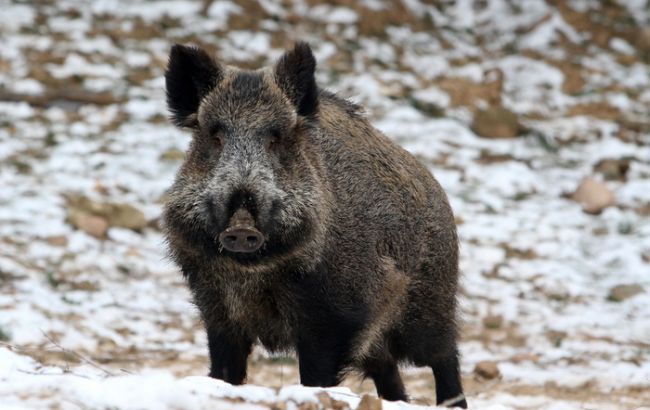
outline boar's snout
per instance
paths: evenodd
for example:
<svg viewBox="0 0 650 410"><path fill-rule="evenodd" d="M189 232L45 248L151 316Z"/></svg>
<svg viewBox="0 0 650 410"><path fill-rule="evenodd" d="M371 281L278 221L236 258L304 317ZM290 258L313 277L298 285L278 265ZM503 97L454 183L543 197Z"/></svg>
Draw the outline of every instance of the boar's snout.
<svg viewBox="0 0 650 410"><path fill-rule="evenodd" d="M251 214L246 209L239 209L232 217L229 222L229 226L219 235L219 240L224 249L233 252L238 252L248 253L257 251L263 244L265 240L264 235L254 227L254 220Z"/></svg>
<svg viewBox="0 0 650 410"><path fill-rule="evenodd" d="M256 251L261 247L264 241L264 237L256 228L228 228L219 235L219 240L225 249L232 252L242 252L247 253Z"/></svg>

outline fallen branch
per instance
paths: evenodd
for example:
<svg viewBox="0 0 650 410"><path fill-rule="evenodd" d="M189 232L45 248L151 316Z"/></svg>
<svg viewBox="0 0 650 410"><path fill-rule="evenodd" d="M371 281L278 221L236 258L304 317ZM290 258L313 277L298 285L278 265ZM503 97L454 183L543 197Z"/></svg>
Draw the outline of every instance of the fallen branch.
<svg viewBox="0 0 650 410"><path fill-rule="evenodd" d="M27 374L37 376L61 376L61 374L59 373L46 373L30 371L22 369L16 369L16 371ZM67 371L65 371L66 374L70 374L76 377L85 378L83 379L94 380L90 377L85 375L81 375L73 372Z"/></svg>
<svg viewBox="0 0 650 410"><path fill-rule="evenodd" d="M109 376L115 376L115 374L106 369L94 361L74 351L65 348L58 343L52 338L44 332L42 331L43 335L45 336L47 340L58 348L64 353L72 355L76 357L82 361L99 370L100 370Z"/></svg>

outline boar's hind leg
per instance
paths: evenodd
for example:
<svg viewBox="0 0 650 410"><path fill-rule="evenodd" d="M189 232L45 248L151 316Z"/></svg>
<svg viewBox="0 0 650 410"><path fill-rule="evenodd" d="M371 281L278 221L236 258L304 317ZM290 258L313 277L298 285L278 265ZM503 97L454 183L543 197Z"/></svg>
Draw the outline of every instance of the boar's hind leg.
<svg viewBox="0 0 650 410"><path fill-rule="evenodd" d="M393 401L408 401L402 380L395 360L391 358L380 359L370 359L366 361L364 368L365 373L373 379L377 390L378 396L386 400Z"/></svg>
<svg viewBox="0 0 650 410"><path fill-rule="evenodd" d="M211 362L211 367L209 376L215 378L223 380L234 385L238 385L243 383L246 377L247 359L251 351L252 346L252 342L245 337L231 334L216 326L207 326L208 344Z"/></svg>
<svg viewBox="0 0 650 410"><path fill-rule="evenodd" d="M435 380L437 404L439 405L443 404L450 407L456 407L467 408L467 404L463 393L460 376L459 362L457 349L454 349L452 353L446 357L437 358L431 366L434 374Z"/></svg>

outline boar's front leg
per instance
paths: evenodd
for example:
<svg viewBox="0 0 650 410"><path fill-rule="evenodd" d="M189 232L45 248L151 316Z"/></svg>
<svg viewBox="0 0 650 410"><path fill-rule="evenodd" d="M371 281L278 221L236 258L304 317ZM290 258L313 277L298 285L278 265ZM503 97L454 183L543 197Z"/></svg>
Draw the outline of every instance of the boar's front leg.
<svg viewBox="0 0 650 410"><path fill-rule="evenodd" d="M224 326L212 325L206 325L211 366L209 376L215 378L223 380L234 385L242 384L246 378L247 360L252 348L252 341L242 335L238 335L231 331L227 331Z"/></svg>
<svg viewBox="0 0 650 410"><path fill-rule="evenodd" d="M330 334L317 334L301 335L297 345L297 352L299 364L300 381L302 385L318 387L329 387L334 386L340 383L342 377L341 373L346 364L346 360L348 356L346 345L350 345L344 340L335 340L334 336L337 330L333 329Z"/></svg>
<svg viewBox="0 0 650 410"><path fill-rule="evenodd" d="M356 311L343 311L333 306L316 302L318 298L314 297L315 304L303 305L303 312L307 314L298 332L297 351L301 384L308 386L328 387L338 385L344 375L343 370L350 364L353 342L363 327L366 309L360 306Z"/></svg>
<svg viewBox="0 0 650 410"><path fill-rule="evenodd" d="M297 314L296 343L301 384L308 386L327 387L339 384L343 377L344 369L350 364L353 342L363 328L368 319L368 308L364 305L338 299L326 267L322 264L311 272L294 276L294 281L289 283L291 293Z"/></svg>

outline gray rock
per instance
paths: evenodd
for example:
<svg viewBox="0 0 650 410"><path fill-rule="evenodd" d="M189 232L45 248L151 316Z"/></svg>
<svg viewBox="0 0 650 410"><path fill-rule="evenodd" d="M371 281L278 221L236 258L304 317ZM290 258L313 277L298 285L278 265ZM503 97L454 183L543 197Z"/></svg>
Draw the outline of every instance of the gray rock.
<svg viewBox="0 0 650 410"><path fill-rule="evenodd" d="M633 297L639 294L644 293L644 289L641 285L635 284L620 284L622 285L617 285L610 289L609 296L608 294L607 300L614 302L620 302Z"/></svg>

